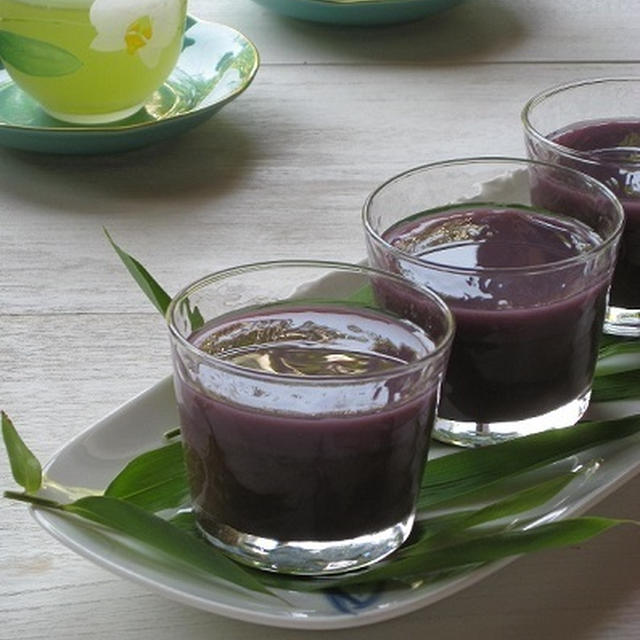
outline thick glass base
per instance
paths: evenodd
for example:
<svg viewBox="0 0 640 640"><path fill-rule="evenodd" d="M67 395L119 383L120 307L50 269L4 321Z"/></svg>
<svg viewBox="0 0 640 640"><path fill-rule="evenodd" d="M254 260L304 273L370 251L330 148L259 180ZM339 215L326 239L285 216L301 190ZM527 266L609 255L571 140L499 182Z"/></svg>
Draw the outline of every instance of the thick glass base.
<svg viewBox="0 0 640 640"><path fill-rule="evenodd" d="M53 117L59 120L75 124L92 125L106 124L124 119L134 114L142 108L144 104L139 104L132 107L114 112L102 114L85 114L65 113L51 110L45 107L42 107L44 111Z"/></svg>
<svg viewBox="0 0 640 640"><path fill-rule="evenodd" d="M627 309L619 307L609 306L606 315L603 330L606 334L629 337L640 337L640 309Z"/></svg>
<svg viewBox="0 0 640 640"><path fill-rule="evenodd" d="M322 541L281 541L240 532L225 525L221 525L211 531L211 521L207 518L207 529L198 521L198 527L207 541L223 550L238 561L256 568L272 572L302 575L320 575L338 573L363 567L377 562L397 549L408 538L413 525L415 514L411 515L399 523L383 530L357 537L353 539Z"/></svg>
<svg viewBox="0 0 640 640"><path fill-rule="evenodd" d="M576 399L564 405L549 412L526 419L491 423L481 423L457 421L438 416L435 422L433 433L433 437L442 442L465 447L476 447L494 444L520 437L572 425L580 419L588 407L591 394L590 389Z"/></svg>

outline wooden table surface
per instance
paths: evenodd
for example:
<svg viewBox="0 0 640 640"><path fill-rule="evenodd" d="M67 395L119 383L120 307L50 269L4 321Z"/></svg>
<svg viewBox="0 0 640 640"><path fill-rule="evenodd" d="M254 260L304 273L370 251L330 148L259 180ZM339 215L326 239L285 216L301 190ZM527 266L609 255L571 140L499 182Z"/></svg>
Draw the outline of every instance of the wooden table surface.
<svg viewBox="0 0 640 640"><path fill-rule="evenodd" d="M280 18L247 0L190 0L191 14L232 26L254 40L263 63L251 88L203 126L157 146L118 155L85 157L43 155L0 149L0 407L8 412L37 455L44 461L76 433L171 371L164 322L141 294L104 239L102 226L147 266L169 292L217 269L257 260L298 257L355 261L365 254L358 210L367 194L384 179L414 165L447 158L475 155L524 155L519 112L526 99L546 86L582 77L637 74L640 70L639 0L472 0L440 16L411 24L376 28L330 27ZM370 627L331 632L336 640L391 638L561 640L637 640L640 636L640 538L635 527L620 527L585 545L523 558L482 582L436 604L406 616ZM38 527L23 505L0 501L0 639L236 640L312 638L314 632L275 629L227 619L173 603L108 573L67 550ZM594 513L640 519L640 476L599 504ZM14 487L4 455L0 460L0 488Z"/></svg>

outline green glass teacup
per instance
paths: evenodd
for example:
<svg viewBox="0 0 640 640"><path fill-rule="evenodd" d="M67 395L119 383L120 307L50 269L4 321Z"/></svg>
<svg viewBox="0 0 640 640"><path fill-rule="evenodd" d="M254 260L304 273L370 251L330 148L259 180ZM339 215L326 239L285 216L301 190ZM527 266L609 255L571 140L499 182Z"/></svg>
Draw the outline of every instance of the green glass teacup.
<svg viewBox="0 0 640 640"><path fill-rule="evenodd" d="M181 49L186 12L186 0L0 0L0 58L11 77L19 87L40 103L43 109L58 119L83 124L102 123L122 119L136 112L150 95L162 85L174 67Z"/></svg>

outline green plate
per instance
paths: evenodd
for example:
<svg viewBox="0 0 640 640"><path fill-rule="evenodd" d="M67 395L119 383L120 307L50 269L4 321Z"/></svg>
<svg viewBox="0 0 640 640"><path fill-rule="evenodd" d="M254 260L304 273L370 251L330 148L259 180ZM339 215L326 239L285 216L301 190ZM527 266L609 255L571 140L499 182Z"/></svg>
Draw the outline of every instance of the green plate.
<svg viewBox="0 0 640 640"><path fill-rule="evenodd" d="M341 25L351 25L360 26L399 23L417 20L441 12L461 3L466 0L253 0L257 3L279 14L303 20Z"/></svg>
<svg viewBox="0 0 640 640"><path fill-rule="evenodd" d="M142 110L127 119L108 124L85 126L61 122L46 114L37 103L14 84L4 69L0 67L0 145L24 150L49 153L80 154L110 153L132 149L155 143L184 132L205 121L249 86L259 67L259 55L254 45L244 36L232 28L188 17L183 50L174 71L162 87L152 95Z"/></svg>

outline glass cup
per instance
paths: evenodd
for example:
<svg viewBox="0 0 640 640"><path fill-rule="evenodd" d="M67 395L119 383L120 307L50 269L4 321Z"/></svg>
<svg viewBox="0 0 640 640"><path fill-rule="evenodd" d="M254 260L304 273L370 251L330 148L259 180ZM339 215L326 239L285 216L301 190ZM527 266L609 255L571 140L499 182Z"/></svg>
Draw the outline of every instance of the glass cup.
<svg viewBox="0 0 640 640"><path fill-rule="evenodd" d="M363 218L370 263L438 292L453 311L457 328L433 435L441 441L466 446L478 446L576 423L588 405L607 295L623 223L622 207L613 194L599 182L572 169L532 161L503 158L475 158L449 161L418 167L389 180L370 195L364 206Z"/></svg>
<svg viewBox="0 0 640 640"><path fill-rule="evenodd" d="M452 315L440 298L393 275L345 263L299 262L264 262L211 274L186 288L174 298L167 312L171 338L175 384L193 506L199 527L205 538L242 562L270 571L311 575L338 572L371 564L395 550L411 531L439 390L453 335Z"/></svg>
<svg viewBox="0 0 640 640"><path fill-rule="evenodd" d="M0 58L14 82L24 91L36 100L47 113L61 120L82 124L106 123L126 118L140 109L147 98L162 85L174 67L181 49L186 15L186 0L35 0L0 0Z"/></svg>
<svg viewBox="0 0 640 640"><path fill-rule="evenodd" d="M529 157L577 169L594 177L609 187L620 199L625 212L626 221L618 260L612 283L609 305L605 322L605 332L625 336L640 336L640 77L632 78L610 78L586 80L548 89L529 100L522 113L527 151Z"/></svg>

